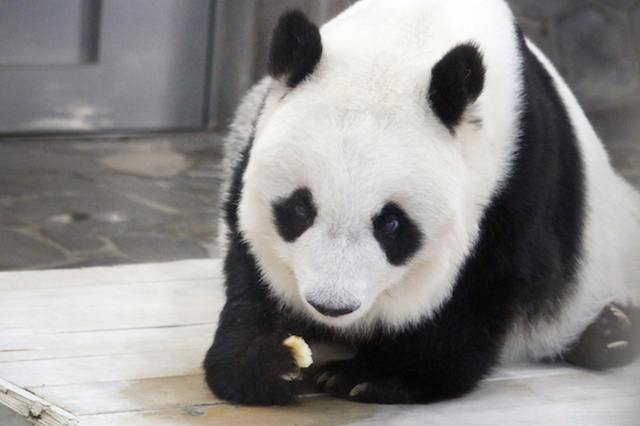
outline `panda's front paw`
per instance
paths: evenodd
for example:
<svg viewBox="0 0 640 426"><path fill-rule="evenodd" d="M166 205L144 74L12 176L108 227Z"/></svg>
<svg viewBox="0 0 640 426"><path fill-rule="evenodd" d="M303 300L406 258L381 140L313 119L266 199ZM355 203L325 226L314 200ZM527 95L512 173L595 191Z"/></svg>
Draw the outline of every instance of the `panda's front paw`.
<svg viewBox="0 0 640 426"><path fill-rule="evenodd" d="M621 366L632 362L640 353L640 313L640 309L635 307L624 307L610 303L601 312L597 318L583 333L577 342L564 355L564 359L573 364L583 367L599 370Z"/></svg>
<svg viewBox="0 0 640 426"><path fill-rule="evenodd" d="M312 380L317 388L334 396L354 401L361 402L384 404L404 404L416 402L414 391L404 386L397 380L382 378L375 374L375 370L356 360L342 360L328 363L317 370Z"/></svg>
<svg viewBox="0 0 640 426"><path fill-rule="evenodd" d="M302 377L299 362L296 358L296 352L280 335L259 338L250 342L228 339L214 342L207 355L204 364L206 382L215 395L222 399L243 405L261 406L286 405L294 402L298 393Z"/></svg>

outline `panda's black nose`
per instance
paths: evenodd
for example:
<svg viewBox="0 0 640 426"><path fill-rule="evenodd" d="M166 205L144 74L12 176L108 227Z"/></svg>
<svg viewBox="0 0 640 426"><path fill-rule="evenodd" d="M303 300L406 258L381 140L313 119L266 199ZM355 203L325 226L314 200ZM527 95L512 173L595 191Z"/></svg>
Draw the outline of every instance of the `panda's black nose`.
<svg viewBox="0 0 640 426"><path fill-rule="evenodd" d="M323 315L330 317L338 317L346 315L355 311L361 306L359 305L354 305L343 307L338 307L328 306L316 303L312 301L308 300L309 304L314 307L317 311Z"/></svg>

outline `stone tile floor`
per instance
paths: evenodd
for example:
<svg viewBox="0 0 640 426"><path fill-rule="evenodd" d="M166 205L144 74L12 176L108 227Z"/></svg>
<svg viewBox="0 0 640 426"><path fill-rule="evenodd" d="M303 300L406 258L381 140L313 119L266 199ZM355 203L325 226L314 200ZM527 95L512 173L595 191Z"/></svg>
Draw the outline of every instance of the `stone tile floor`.
<svg viewBox="0 0 640 426"><path fill-rule="evenodd" d="M151 137L90 139L0 139L0 270L45 269L166 261L216 256L214 242L221 154L219 134L165 134Z"/></svg>
<svg viewBox="0 0 640 426"><path fill-rule="evenodd" d="M219 256L214 244L216 231L218 188L221 172L221 135L209 133L192 134L166 134L148 137L89 139L53 138L49 139L17 138L0 140L0 270L47 269L166 261ZM590 114L593 124L606 142L614 164L631 182L640 188L640 106Z"/></svg>

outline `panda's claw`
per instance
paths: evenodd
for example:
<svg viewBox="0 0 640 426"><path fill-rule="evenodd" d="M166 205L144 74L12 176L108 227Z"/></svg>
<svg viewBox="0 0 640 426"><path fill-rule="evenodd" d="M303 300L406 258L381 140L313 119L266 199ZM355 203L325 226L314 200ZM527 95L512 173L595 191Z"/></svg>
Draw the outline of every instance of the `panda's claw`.
<svg viewBox="0 0 640 426"><path fill-rule="evenodd" d="M621 327L625 329L628 328L632 327L632 323L630 319L621 309L614 305L610 304L606 306L617 319L619 322Z"/></svg>
<svg viewBox="0 0 640 426"><path fill-rule="evenodd" d="M369 382L365 382L353 387L349 394L349 397L354 398L352 397L356 397L361 394L367 390L369 386Z"/></svg>
<svg viewBox="0 0 640 426"><path fill-rule="evenodd" d="M327 382L331 377L331 376L328 372L324 372L317 376L315 380L315 384L318 386L324 386L325 382Z"/></svg>
<svg viewBox="0 0 640 426"><path fill-rule="evenodd" d="M283 374L280 376L283 380L288 381L293 381L301 379L301 370L298 366L293 372L285 374Z"/></svg>
<svg viewBox="0 0 640 426"><path fill-rule="evenodd" d="M616 341L618 342L614 342L607 344L607 348L610 349L621 349L626 348L629 346L629 342L625 341Z"/></svg>
<svg viewBox="0 0 640 426"><path fill-rule="evenodd" d="M337 375L333 375L335 376L332 376L326 381L325 388L328 389L334 388L337 383L339 379L339 376Z"/></svg>

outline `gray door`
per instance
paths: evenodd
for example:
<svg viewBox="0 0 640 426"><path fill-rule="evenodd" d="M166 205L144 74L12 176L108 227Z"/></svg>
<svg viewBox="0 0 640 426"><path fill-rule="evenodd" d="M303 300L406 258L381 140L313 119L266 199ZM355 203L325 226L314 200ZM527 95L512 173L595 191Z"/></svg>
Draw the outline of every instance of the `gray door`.
<svg viewBox="0 0 640 426"><path fill-rule="evenodd" d="M212 0L0 0L0 134L12 133L195 130L204 128L207 123L209 96L208 92L213 9Z"/></svg>

